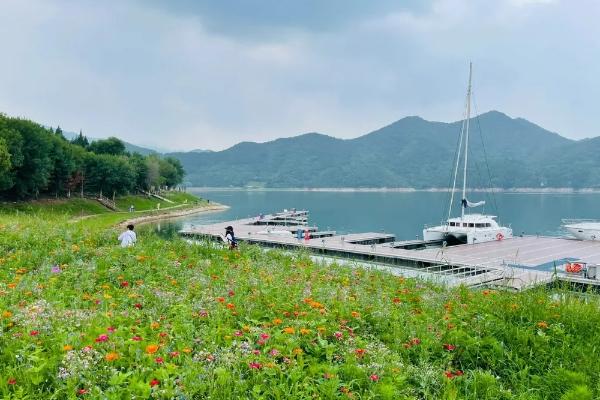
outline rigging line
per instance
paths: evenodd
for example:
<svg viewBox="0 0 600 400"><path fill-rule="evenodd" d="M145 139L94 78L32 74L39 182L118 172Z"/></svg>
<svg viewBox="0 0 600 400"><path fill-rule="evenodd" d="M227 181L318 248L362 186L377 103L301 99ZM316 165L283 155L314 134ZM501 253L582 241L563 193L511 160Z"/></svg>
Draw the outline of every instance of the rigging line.
<svg viewBox="0 0 600 400"><path fill-rule="evenodd" d="M444 211L444 215L442 217L442 222L445 218L449 219L451 215L452 210L453 198L455 191L456 182L457 174L457 166L454 171L450 168L449 180L447 188L449 188L446 202L447 206ZM463 111L463 118L460 133L457 139L456 144L455 150L452 162L453 166L458 164L460 160L460 154L462 146L462 139L464 131L465 125L465 120L464 116L467 111Z"/></svg>
<svg viewBox="0 0 600 400"><path fill-rule="evenodd" d="M461 153L462 148L462 144L467 127L468 121L467 121L469 102L469 97L467 94L467 99L466 101L464 115L462 123L461 132L459 138L459 143L456 161L454 172L454 176L452 188L450 201L448 209L448 219L450 219L451 215L454 196L456 189L456 182ZM465 148L465 157L467 157L466 150ZM461 203L461 214L462 212L462 201Z"/></svg>
<svg viewBox="0 0 600 400"><path fill-rule="evenodd" d="M484 141L480 122L478 109L476 100L473 97L473 103L477 117L476 119L477 123L483 150L485 163L487 169L489 180L489 187L491 194L492 204L493 204L496 215L500 215L496 200L495 191L493 185L491 171L489 167L488 159Z"/></svg>

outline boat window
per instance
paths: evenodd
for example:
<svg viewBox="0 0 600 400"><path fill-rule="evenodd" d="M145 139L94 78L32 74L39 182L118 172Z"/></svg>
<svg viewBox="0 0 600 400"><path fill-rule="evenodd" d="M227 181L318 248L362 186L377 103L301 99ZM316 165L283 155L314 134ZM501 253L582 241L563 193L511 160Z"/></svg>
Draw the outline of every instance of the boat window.
<svg viewBox="0 0 600 400"><path fill-rule="evenodd" d="M469 223L469 227L472 227L470 228L474 227L474 223Z"/></svg>
<svg viewBox="0 0 600 400"><path fill-rule="evenodd" d="M480 228L484 227L484 224L480 223L476 223L475 226L476 228Z"/></svg>
<svg viewBox="0 0 600 400"><path fill-rule="evenodd" d="M462 225L463 227L467 227L469 225L467 223L463 223Z"/></svg>
<svg viewBox="0 0 600 400"><path fill-rule="evenodd" d="M486 223L485 226L487 227L491 227L491 223Z"/></svg>
<svg viewBox="0 0 600 400"><path fill-rule="evenodd" d="M451 226L455 226L455 223L454 222L450 222L449 225Z"/></svg>

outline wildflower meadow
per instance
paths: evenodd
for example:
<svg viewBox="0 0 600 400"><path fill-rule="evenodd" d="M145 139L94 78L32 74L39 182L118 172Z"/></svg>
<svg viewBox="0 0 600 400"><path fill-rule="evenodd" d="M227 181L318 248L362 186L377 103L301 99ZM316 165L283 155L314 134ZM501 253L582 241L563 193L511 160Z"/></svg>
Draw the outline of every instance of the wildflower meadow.
<svg viewBox="0 0 600 400"><path fill-rule="evenodd" d="M163 239L149 229L140 231L136 247L121 249L116 242L117 229L97 218L72 222L68 216L38 213L34 215L0 214L0 396L5 399L342 399L556 399L583 400L600 398L600 312L597 296L558 289L537 289L522 293L444 287L422 281L393 276L383 272L315 262L305 253L287 253L245 245L235 252L210 244L191 244L179 238Z"/></svg>

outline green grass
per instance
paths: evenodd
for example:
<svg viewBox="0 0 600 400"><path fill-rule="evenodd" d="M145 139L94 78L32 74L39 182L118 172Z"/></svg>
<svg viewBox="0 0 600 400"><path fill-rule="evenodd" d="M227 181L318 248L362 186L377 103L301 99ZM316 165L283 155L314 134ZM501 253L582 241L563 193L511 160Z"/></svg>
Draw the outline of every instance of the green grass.
<svg viewBox="0 0 600 400"><path fill-rule="evenodd" d="M557 399L588 400L600 397L600 371L597 366L600 355L600 303L595 295L582 295L559 289L538 289L522 293L442 287L414 279L395 277L380 271L314 263L307 254L270 251L244 245L237 253L209 244L191 245L181 239L163 240L149 231L140 232L136 247L125 249L118 247L112 219L126 214L108 214L79 222L55 213L30 215L0 212L0 395L5 399L73 398L116 399L178 398L329 399Z"/></svg>
<svg viewBox="0 0 600 400"><path fill-rule="evenodd" d="M0 213L13 214L17 214L21 213L32 214L46 213L51 214L63 214L73 216L100 214L112 212L95 200L76 198L68 199L48 199L24 202L0 202Z"/></svg>
<svg viewBox="0 0 600 400"><path fill-rule="evenodd" d="M128 196L124 196L114 199L120 211L128 211L131 204L135 206L135 211L141 211L156 210L159 203L160 203L160 208L162 209L179 205L190 205L204 202L202 200L190 194L181 192L169 192L162 196L174 202L175 203L169 203L156 198L143 195Z"/></svg>

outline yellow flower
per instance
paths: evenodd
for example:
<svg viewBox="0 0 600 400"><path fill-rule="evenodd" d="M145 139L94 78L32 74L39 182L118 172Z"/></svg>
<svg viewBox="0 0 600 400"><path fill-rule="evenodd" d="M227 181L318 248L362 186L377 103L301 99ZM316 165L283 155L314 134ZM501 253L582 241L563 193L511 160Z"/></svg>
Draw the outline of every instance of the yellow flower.
<svg viewBox="0 0 600 400"><path fill-rule="evenodd" d="M191 353L192 351L192 349L188 347L184 348L182 351L185 353Z"/></svg>
<svg viewBox="0 0 600 400"><path fill-rule="evenodd" d="M155 344L151 344L147 346L146 347L146 352L149 354L153 354L157 352L159 348L159 346Z"/></svg>
<svg viewBox="0 0 600 400"><path fill-rule="evenodd" d="M8 318L12 317L13 313L9 311L5 311L2 313L2 317L4 318Z"/></svg>
<svg viewBox="0 0 600 400"><path fill-rule="evenodd" d="M250 331L250 327L248 325L244 325L242 329L244 332L248 332Z"/></svg>
<svg viewBox="0 0 600 400"><path fill-rule="evenodd" d="M158 329L160 327L160 323L159 323L155 321L150 324L152 325L150 325L152 329Z"/></svg>
<svg viewBox="0 0 600 400"><path fill-rule="evenodd" d="M119 355L118 354L114 352L109 352L111 353L106 354L105 359L106 361L111 362L116 360L119 359Z"/></svg>
<svg viewBox="0 0 600 400"><path fill-rule="evenodd" d="M293 354L298 355L299 355L303 354L303 350L300 348L296 348L293 350Z"/></svg>
<svg viewBox="0 0 600 400"><path fill-rule="evenodd" d="M74 348L70 345L64 345L63 347L63 351L69 351L73 349Z"/></svg>
<svg viewBox="0 0 600 400"><path fill-rule="evenodd" d="M305 335L312 333L310 329L302 328L300 330L300 334Z"/></svg>

